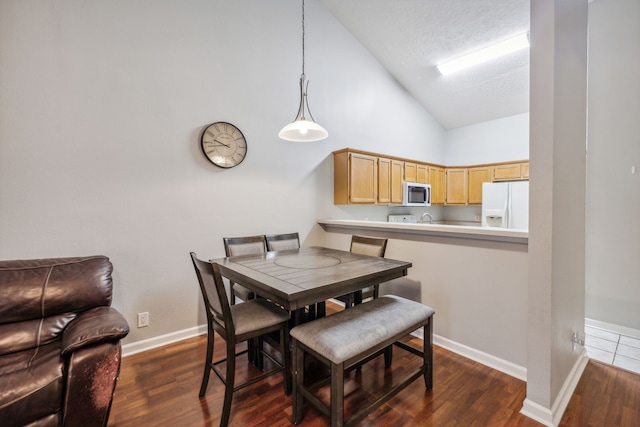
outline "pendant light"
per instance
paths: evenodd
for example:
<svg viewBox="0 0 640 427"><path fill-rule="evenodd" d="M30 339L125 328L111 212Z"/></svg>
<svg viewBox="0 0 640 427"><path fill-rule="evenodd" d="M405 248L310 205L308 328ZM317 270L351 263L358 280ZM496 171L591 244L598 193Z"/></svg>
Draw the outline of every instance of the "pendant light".
<svg viewBox="0 0 640 427"><path fill-rule="evenodd" d="M293 122L282 128L279 133L279 138L290 141L316 141L324 139L328 136L328 132L320 125L315 122L309 108L307 95L308 91L308 80L305 87L305 32L304 9L304 0L302 0L302 73L300 79L300 100L299 109L296 117ZM305 115L305 108L308 114L308 119Z"/></svg>

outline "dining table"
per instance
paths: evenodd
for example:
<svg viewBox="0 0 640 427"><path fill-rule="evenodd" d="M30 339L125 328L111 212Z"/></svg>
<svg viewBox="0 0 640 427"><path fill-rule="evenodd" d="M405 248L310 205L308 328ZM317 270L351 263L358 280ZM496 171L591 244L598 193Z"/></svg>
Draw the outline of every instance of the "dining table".
<svg viewBox="0 0 640 427"><path fill-rule="evenodd" d="M210 260L218 265L222 276L251 290L260 296L278 304L292 313L299 312L305 308L339 296L360 291L364 288L407 275L408 269L412 266L411 262L358 254L347 251L323 247L308 247L282 251L273 251L259 254L236 256Z"/></svg>

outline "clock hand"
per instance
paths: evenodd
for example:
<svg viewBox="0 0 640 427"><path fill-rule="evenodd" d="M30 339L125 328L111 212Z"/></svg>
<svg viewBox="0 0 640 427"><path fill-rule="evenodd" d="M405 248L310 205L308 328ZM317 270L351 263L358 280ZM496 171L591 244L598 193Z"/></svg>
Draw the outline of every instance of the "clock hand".
<svg viewBox="0 0 640 427"><path fill-rule="evenodd" d="M222 142L214 138L213 140L216 142L217 142L222 145L228 148L230 148L230 145L229 144L225 144Z"/></svg>

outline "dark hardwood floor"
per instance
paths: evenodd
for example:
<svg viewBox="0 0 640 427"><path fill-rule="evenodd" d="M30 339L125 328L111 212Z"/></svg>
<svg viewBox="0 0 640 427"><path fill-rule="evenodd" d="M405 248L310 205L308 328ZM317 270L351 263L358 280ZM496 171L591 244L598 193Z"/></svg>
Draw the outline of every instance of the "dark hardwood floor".
<svg viewBox="0 0 640 427"><path fill-rule="evenodd" d="M526 384L521 381L436 346L434 350L434 389L427 391L422 380L417 380L391 400L368 416L359 426L489 426L530 427L542 425L519 413L526 395ZM108 426L218 426L224 387L212 372L206 396L201 399L198 394L203 371L206 337L201 336L124 358ZM640 375L590 361L562 419L561 427L612 426L629 427L640 426ZM291 396L285 396L281 374L276 375L235 393L231 413L230 426L291 426ZM351 372L345 380L345 411L349 416L361 402L377 395L395 379L406 375L404 371L417 367L419 359L396 347L392 368L385 371L382 356L365 365L360 372ZM329 426L328 419L307 405L301 426ZM244 378L256 373L244 356L238 359L238 377ZM223 357L224 342L220 338L216 346L216 360ZM323 390L322 398L328 401L329 395ZM412 339L412 343L418 348L420 340Z"/></svg>

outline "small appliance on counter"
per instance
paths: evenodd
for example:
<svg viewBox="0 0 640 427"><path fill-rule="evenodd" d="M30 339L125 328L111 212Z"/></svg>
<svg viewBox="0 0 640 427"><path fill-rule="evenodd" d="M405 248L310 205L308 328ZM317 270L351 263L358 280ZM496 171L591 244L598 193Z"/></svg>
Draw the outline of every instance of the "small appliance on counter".
<svg viewBox="0 0 640 427"><path fill-rule="evenodd" d="M412 215L409 214L405 215L388 215L388 222L393 223L417 223L417 219L415 215Z"/></svg>

